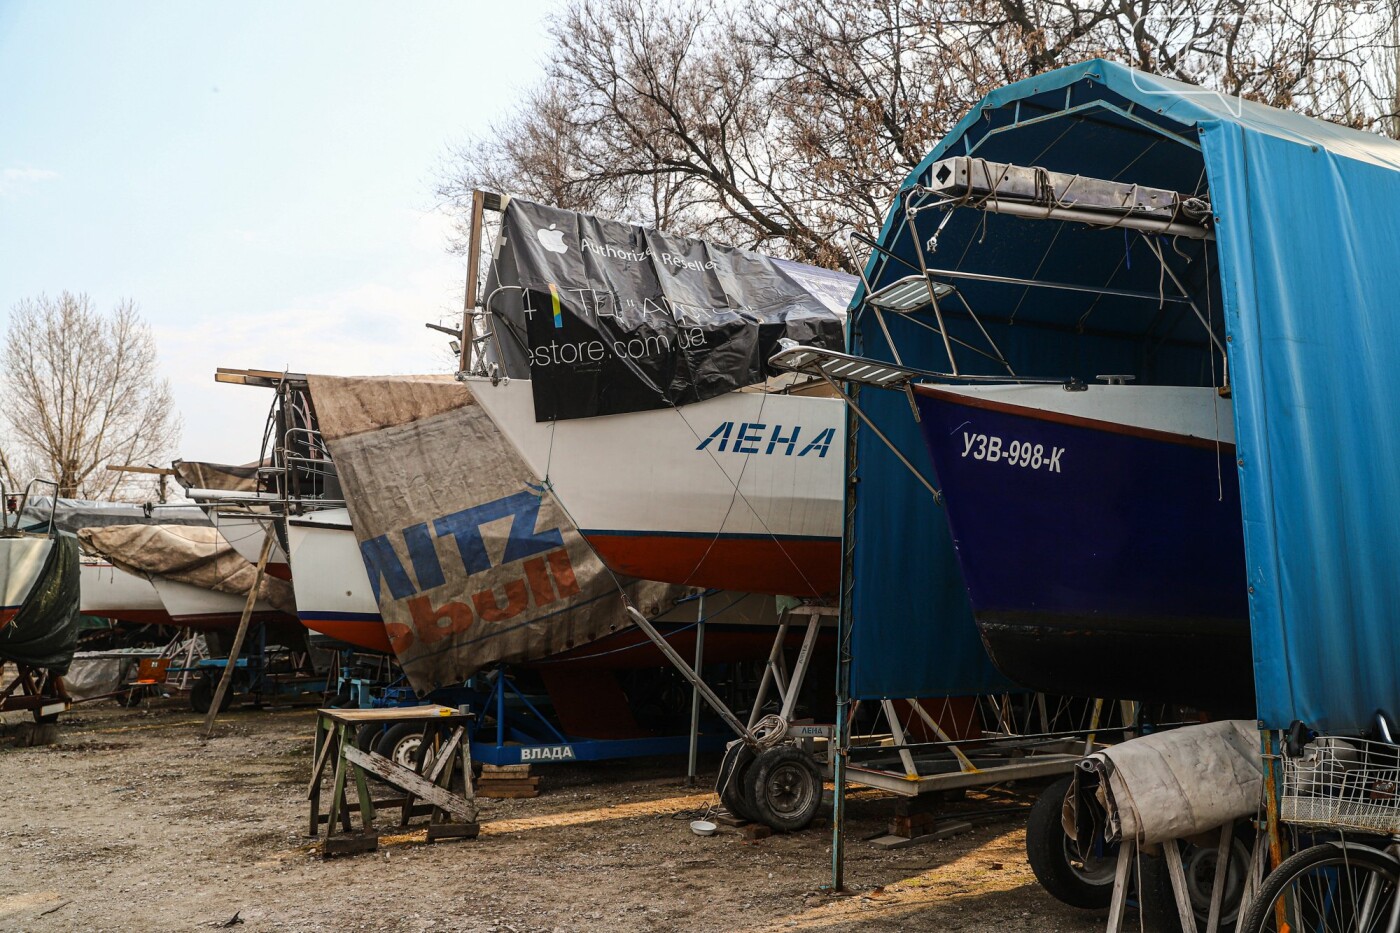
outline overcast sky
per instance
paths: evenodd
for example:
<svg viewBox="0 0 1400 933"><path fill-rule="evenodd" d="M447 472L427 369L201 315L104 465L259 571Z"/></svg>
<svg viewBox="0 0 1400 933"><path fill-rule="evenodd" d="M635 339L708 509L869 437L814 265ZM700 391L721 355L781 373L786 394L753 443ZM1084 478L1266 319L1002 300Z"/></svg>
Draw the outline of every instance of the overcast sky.
<svg viewBox="0 0 1400 933"><path fill-rule="evenodd" d="M445 337L422 326L460 312L464 264L445 252L446 219L434 210L433 181L446 149L505 113L538 76L549 49L542 20L557 0L497 2L80 2L0 0L0 328L18 300L43 293L86 292L104 309L129 296L151 323L186 426L179 457L241 463L256 457L270 393L213 383L215 366L353 374L446 371Z"/></svg>

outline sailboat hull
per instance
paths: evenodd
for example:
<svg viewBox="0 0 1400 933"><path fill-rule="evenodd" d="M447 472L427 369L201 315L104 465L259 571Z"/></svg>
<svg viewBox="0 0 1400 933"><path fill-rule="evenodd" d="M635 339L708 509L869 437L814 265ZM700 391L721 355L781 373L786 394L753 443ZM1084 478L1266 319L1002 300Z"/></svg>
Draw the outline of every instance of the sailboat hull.
<svg viewBox="0 0 1400 933"><path fill-rule="evenodd" d="M649 580L746 592L809 597L832 595L839 589L845 410L838 398L735 391L678 409L664 409L552 422L536 422L532 386L528 380L491 381L468 380L474 397L539 479L547 484L597 554L615 573Z"/></svg>
<svg viewBox="0 0 1400 933"><path fill-rule="evenodd" d="M1099 386L1072 393L1057 386L923 387L917 396L923 431L945 498L947 516L974 613L989 654L1004 674L1029 687L1055 693L1176 702L1216 710L1252 708L1252 674L1242 528L1230 406L1206 388Z"/></svg>

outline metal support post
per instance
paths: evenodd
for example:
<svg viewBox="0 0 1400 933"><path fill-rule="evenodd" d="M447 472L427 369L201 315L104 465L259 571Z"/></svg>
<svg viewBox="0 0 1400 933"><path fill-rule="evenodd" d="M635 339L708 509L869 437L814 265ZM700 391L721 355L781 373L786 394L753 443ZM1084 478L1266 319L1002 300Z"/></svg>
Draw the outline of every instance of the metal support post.
<svg viewBox="0 0 1400 933"><path fill-rule="evenodd" d="M751 729L763 715L761 711L766 701L770 685L774 683L777 664L781 657L790 621L790 614L785 610L781 615L779 625L755 698L747 726Z"/></svg>
<svg viewBox="0 0 1400 933"><path fill-rule="evenodd" d="M667 659L738 736L750 745L757 745L751 731L735 715L657 630L645 616L632 606L627 606L627 613Z"/></svg>
<svg viewBox="0 0 1400 933"><path fill-rule="evenodd" d="M698 688L693 688L689 738L687 782L688 786L695 786L697 779L698 738L700 712L702 699ZM694 668L698 675L703 669L704 640L706 620L705 615L705 593L701 592L698 601L695 658Z"/></svg>

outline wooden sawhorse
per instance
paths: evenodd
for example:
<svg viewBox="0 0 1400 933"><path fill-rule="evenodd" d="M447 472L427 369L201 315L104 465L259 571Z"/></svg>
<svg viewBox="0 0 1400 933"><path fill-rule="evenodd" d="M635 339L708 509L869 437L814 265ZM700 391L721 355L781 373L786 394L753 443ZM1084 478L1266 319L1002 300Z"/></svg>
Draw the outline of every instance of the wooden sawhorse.
<svg viewBox="0 0 1400 933"><path fill-rule="evenodd" d="M319 835L322 821L326 826L322 855L327 856L377 850L379 833L375 826L375 808L400 808L399 828L406 828L412 815L430 814L428 840L475 837L479 830L467 726L473 716L445 706L425 706L369 710L327 709L318 710L313 771L307 792L310 803L309 835ZM354 743L358 729L369 722L389 726L404 723L423 723L424 737L411 768L374 753L361 751ZM372 799L369 778L372 774L403 795L377 801ZM322 815L320 804L323 774L333 761L333 773L328 811ZM459 764L463 790L460 794L450 789ZM360 831L353 830L350 813L360 813ZM356 801L348 799L352 785Z"/></svg>

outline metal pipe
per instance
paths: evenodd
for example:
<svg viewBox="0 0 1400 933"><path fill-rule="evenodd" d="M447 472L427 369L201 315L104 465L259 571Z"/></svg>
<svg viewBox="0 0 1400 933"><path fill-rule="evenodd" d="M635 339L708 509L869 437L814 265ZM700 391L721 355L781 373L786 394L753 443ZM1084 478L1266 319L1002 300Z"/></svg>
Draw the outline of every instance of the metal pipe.
<svg viewBox="0 0 1400 933"><path fill-rule="evenodd" d="M1020 277L931 268L926 271L928 275L957 279L1053 289L1146 300L1157 302L1190 303L1190 299L1180 297L1106 287L1085 286L1069 283L1054 282Z"/></svg>
<svg viewBox="0 0 1400 933"><path fill-rule="evenodd" d="M748 729L679 654L640 611L629 605L626 609L627 613L661 652L692 685L740 738L747 744L752 746L756 745L754 737Z"/></svg>
<svg viewBox="0 0 1400 933"><path fill-rule="evenodd" d="M929 271L924 256L924 251L915 219L915 210L909 206L909 199L916 195L916 190L911 190L905 195L904 208L913 239L915 255L927 286L929 297L945 347L953 374L958 376L959 372L937 297L933 281L929 277Z"/></svg>
<svg viewBox="0 0 1400 933"><path fill-rule="evenodd" d="M698 737L701 696L698 688L693 688L689 738L687 781L688 785L693 787L697 780ZM698 599L696 644L695 653L695 669L697 673L703 670L703 659L705 624L705 594L703 590Z"/></svg>
<svg viewBox="0 0 1400 933"><path fill-rule="evenodd" d="M1077 208L1063 207L1048 207L1012 201L987 201L977 207L993 213L1032 219L1078 222L1105 229L1126 228L1171 236L1178 236L1202 240L1214 240L1214 233L1205 227L1180 222L1138 217L1128 214L1108 219L1104 213Z"/></svg>
<svg viewBox="0 0 1400 933"><path fill-rule="evenodd" d="M851 410L877 437L934 497L935 502L942 504L942 493L933 486L858 406L851 397L845 396L846 403ZM824 370L819 368L822 377L836 392L840 393L839 387L831 377Z"/></svg>

